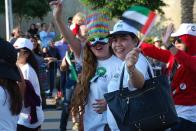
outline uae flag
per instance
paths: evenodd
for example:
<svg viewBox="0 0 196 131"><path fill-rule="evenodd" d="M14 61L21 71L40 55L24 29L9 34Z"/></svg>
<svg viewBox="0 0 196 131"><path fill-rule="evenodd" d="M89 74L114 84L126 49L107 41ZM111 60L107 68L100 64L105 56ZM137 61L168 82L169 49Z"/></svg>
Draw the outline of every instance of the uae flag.
<svg viewBox="0 0 196 131"><path fill-rule="evenodd" d="M79 80L78 79L76 71L73 65L69 56L68 51L67 51L65 55L65 58L68 64L69 64L69 68L71 72L71 79L75 81Z"/></svg>
<svg viewBox="0 0 196 131"><path fill-rule="evenodd" d="M152 11L145 7L139 6L133 6L128 9L128 10L124 12L122 16L122 20L124 21L131 26L139 31L143 34L145 34L149 31L153 24L156 17L156 13Z"/></svg>

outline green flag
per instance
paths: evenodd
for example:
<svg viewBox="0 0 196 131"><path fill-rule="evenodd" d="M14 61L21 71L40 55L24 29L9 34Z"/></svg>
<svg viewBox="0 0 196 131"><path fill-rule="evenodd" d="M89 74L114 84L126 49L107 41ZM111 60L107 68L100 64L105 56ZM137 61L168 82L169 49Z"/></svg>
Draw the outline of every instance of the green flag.
<svg viewBox="0 0 196 131"><path fill-rule="evenodd" d="M72 80L78 81L76 80L78 79L76 71L71 61L69 56L68 51L67 51L65 56L66 60L68 62L71 72L71 74Z"/></svg>

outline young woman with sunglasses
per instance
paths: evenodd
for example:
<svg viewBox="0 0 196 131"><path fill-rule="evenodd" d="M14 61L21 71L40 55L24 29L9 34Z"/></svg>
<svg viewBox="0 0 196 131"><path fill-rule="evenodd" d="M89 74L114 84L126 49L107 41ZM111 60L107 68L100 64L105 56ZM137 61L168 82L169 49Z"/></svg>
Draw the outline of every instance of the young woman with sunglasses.
<svg viewBox="0 0 196 131"><path fill-rule="evenodd" d="M60 18L61 7L62 5L57 2L52 3L56 4L54 15L55 19L60 30L65 39L69 41L70 46L74 52L76 57L80 58L82 55L82 62L83 68L79 78L79 80L72 103L73 107L75 113L83 117L84 130L87 131L93 130L100 131L106 130L106 124L108 123L107 118L107 111L106 113L107 108L105 100L103 95L108 92L108 84L114 75L116 71L120 70L121 65L123 61L119 59L113 55L112 51L109 45L109 40L105 37L109 34L109 30L103 31L94 37L91 33L95 31L91 28L90 24L95 24L87 18L87 22L88 34L87 41L82 50L81 43L73 35L69 29L65 26ZM137 60L137 55L130 53L126 59L128 67L133 68ZM142 86L139 83L143 84L144 80L136 70L135 75L139 75L138 79L139 78L138 86L138 87ZM104 14L97 14L96 18L103 16L104 18Z"/></svg>
<svg viewBox="0 0 196 131"><path fill-rule="evenodd" d="M72 33L62 22L60 18L61 4L56 5L55 19L63 36L68 42L76 57L81 58L82 60L82 69L76 89L73 98L72 102L73 108L73 112L77 117L78 115L82 118L83 122L80 123L84 126L84 131L89 131L94 130L99 131L103 131L106 126L107 122L106 112L107 106L106 102L104 99L104 94L107 93L107 86L113 74L118 68L121 64L121 60L114 56L110 48L108 38L105 37L110 33L108 29L103 32L96 32L99 34L95 36L91 35L90 30L88 30L88 35L86 44L82 47L80 41L76 39ZM93 25L93 21L89 20L87 27L91 24ZM94 17L98 18L103 16L103 14L99 14ZM105 27L101 23L100 26Z"/></svg>
<svg viewBox="0 0 196 131"><path fill-rule="evenodd" d="M196 72L196 24L187 23L183 23L175 33L172 33L173 29L173 24L169 25L164 38L163 37L163 42L168 49L169 50L165 50L159 49L157 48L152 45L147 44L143 44L141 48L145 55L149 56L156 59L169 64L168 69L167 73L170 77L173 96L177 113L180 119L180 123L171 129L173 131L195 131L196 129L196 119L195 115L196 111L196 89L195 91L196 84L195 80ZM170 36L170 35L175 38L172 44L169 44L168 40Z"/></svg>

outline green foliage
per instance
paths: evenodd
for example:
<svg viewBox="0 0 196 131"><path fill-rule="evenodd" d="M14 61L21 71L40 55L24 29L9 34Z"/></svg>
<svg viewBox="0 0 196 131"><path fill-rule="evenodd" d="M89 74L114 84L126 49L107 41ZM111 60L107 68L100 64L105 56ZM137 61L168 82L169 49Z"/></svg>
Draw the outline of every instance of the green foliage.
<svg viewBox="0 0 196 131"><path fill-rule="evenodd" d="M12 0L13 14L21 18L38 18L42 19L48 12L49 10L50 12L50 7L47 0ZM5 6L4 8L5 4L5 0L1 0L0 3L0 12L1 14L5 12Z"/></svg>
<svg viewBox="0 0 196 131"><path fill-rule="evenodd" d="M161 7L166 6L166 4L162 1L164 0L80 0L82 3L90 9L94 10L102 8L108 8L106 9L110 11L107 13L109 13L111 17L117 17L121 16L123 12L129 8L130 6L135 5L139 5L144 6L154 11L158 11L159 13L163 14Z"/></svg>

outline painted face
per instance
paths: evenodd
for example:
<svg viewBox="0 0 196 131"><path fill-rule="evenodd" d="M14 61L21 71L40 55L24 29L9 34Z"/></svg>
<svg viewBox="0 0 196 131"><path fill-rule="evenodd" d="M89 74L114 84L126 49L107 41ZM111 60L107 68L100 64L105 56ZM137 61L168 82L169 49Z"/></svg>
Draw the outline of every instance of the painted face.
<svg viewBox="0 0 196 131"><path fill-rule="evenodd" d="M112 37L110 42L111 42L112 47L114 54L122 60L124 60L129 51L131 51L135 46L136 48L137 43L132 38L130 35L118 35L120 36L116 36Z"/></svg>

